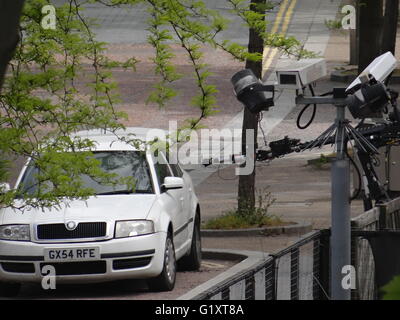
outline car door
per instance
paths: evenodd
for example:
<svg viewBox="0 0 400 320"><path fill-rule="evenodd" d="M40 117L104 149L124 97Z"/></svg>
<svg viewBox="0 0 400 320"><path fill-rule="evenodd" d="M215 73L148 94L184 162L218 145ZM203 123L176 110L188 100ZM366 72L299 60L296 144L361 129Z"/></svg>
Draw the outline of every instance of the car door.
<svg viewBox="0 0 400 320"><path fill-rule="evenodd" d="M183 194L183 214L185 218L187 224L189 224L193 215L191 211L192 211L191 205L192 201L191 196L193 191L192 188L191 184L187 177L179 166L178 164L169 164L172 171L175 177L179 177L183 179L184 183ZM188 235L190 239L190 235L188 234Z"/></svg>
<svg viewBox="0 0 400 320"><path fill-rule="evenodd" d="M176 250L180 249L186 240L188 236L187 225L187 220L184 213L184 197L185 193L184 188L179 189L167 190L163 190L162 186L164 182L165 177L174 176L169 166L165 159L165 163L162 163L159 161L154 164L157 177L160 188L160 196L165 208L170 215L174 229L174 243Z"/></svg>

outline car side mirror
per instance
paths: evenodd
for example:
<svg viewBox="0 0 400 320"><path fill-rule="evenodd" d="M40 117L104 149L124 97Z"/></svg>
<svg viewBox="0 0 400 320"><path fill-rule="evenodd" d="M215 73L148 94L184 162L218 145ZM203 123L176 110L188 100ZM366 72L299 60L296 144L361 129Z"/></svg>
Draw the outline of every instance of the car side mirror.
<svg viewBox="0 0 400 320"><path fill-rule="evenodd" d="M0 194L4 194L11 190L10 184L8 183L0 183Z"/></svg>
<svg viewBox="0 0 400 320"><path fill-rule="evenodd" d="M162 186L163 189L166 190L180 189L183 188L184 184L184 182L182 178L178 177L165 177L164 182Z"/></svg>

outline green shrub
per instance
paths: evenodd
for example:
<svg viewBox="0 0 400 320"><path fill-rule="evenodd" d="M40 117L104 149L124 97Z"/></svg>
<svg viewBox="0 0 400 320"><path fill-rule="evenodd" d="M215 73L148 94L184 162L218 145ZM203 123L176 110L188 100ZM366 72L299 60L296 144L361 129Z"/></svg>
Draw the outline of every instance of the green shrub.
<svg viewBox="0 0 400 320"><path fill-rule="evenodd" d="M341 19L336 19L338 20L325 20L325 26L330 30L341 30L342 28L342 23Z"/></svg>
<svg viewBox="0 0 400 320"><path fill-rule="evenodd" d="M278 217L274 215L270 215L268 212L269 208L275 201L270 192L266 191L269 188L265 188L261 191L256 189L257 201L255 208L253 209L248 206L241 210L236 209L225 211L223 215L219 217L211 219L204 224L202 228L209 229L239 229L257 227L282 225L283 221Z"/></svg>
<svg viewBox="0 0 400 320"><path fill-rule="evenodd" d="M282 225L283 221L279 217L273 216L269 216L265 217L260 221L256 224L250 219L246 219L246 217L237 214L237 211L232 211L227 213L220 217L215 218L208 221L204 224L203 228L208 229L239 229L252 228L266 226L275 226Z"/></svg>

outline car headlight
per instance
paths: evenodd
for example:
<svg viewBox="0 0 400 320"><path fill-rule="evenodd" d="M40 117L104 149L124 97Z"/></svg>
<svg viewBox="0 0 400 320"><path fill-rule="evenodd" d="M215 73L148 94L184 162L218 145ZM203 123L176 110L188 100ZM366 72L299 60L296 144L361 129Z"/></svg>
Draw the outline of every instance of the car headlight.
<svg viewBox="0 0 400 320"><path fill-rule="evenodd" d="M29 225L4 225L0 226L0 239L5 240L31 241L30 240L30 229Z"/></svg>
<svg viewBox="0 0 400 320"><path fill-rule="evenodd" d="M145 220L133 220L129 221L118 221L116 222L115 231L115 238L118 238L131 237L149 234L154 233L154 225L153 221Z"/></svg>

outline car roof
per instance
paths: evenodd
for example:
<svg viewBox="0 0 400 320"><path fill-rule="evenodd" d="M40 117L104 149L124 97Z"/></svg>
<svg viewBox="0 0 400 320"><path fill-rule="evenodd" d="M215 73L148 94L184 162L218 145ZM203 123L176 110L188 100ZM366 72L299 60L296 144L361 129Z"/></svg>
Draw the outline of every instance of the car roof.
<svg viewBox="0 0 400 320"><path fill-rule="evenodd" d="M156 136L160 141L166 140L165 138L168 132L162 129L155 128L133 127L128 127L125 129L120 129L113 132L102 129L96 129L79 131L72 135L72 137L86 138L89 139L95 143L95 151L102 151L117 150L126 151L131 150L144 151L145 149L143 143L140 147L124 142L117 138L122 137L126 139L137 139L144 142L153 140Z"/></svg>

